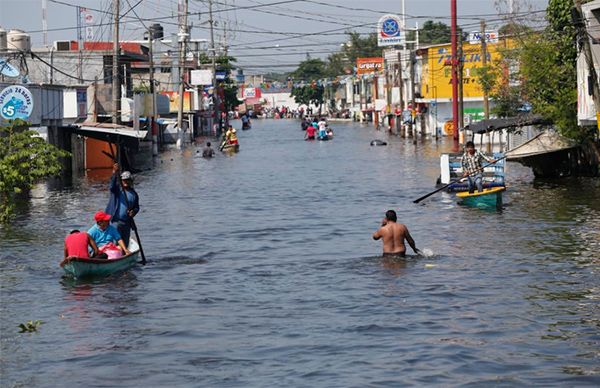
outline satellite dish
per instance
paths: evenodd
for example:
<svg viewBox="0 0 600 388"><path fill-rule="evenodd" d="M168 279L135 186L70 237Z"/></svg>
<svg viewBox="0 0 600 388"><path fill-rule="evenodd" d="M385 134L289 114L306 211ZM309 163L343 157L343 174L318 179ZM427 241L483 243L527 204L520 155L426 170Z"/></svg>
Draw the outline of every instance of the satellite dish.
<svg viewBox="0 0 600 388"><path fill-rule="evenodd" d="M21 74L20 73L17 69L8 63L5 59L1 58L0 59L0 74L4 75L8 77L17 77Z"/></svg>

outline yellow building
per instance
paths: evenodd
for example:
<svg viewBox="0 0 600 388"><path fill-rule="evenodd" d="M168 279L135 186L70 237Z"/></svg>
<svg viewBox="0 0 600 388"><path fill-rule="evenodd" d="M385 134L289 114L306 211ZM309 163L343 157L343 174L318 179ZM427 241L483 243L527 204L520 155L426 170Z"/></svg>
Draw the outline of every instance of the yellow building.
<svg viewBox="0 0 600 388"><path fill-rule="evenodd" d="M451 44L443 44L429 47L421 50L423 56L422 65L421 94L423 98L432 99L439 98L443 99L448 98L452 98L451 49ZM483 97L483 92L478 81L479 78L478 73L483 66L481 51L481 46L478 44L470 44L466 41L463 45L463 94L465 98L470 97ZM501 57L500 50L507 47L507 40L501 40L497 43L487 43L487 59L488 65L491 65Z"/></svg>
<svg viewBox="0 0 600 388"><path fill-rule="evenodd" d="M429 133L434 133L436 127L442 127L447 120L451 119L452 89L451 44L443 44L420 49L420 87L421 95L417 102L428 104L430 116L425 124ZM483 118L483 92L479 82L479 73L483 66L481 45L464 42L462 47L463 51L463 94L465 123L472 121L477 121ZM511 42L501 38L498 43L487 43L487 64L491 66L501 58L501 50L506 49ZM489 103L493 105L493 100Z"/></svg>

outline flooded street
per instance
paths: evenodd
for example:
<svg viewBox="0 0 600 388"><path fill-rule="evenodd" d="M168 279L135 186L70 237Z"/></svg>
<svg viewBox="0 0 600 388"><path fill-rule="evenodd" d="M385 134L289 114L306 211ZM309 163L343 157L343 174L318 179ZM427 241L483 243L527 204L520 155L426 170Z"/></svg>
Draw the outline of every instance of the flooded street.
<svg viewBox="0 0 600 388"><path fill-rule="evenodd" d="M439 193L416 205L411 201L433 190L439 171L439 153L451 151L451 141L413 144L411 140L387 135L356 123L332 123L336 139L328 142L304 142L299 122L292 120L254 120L251 131L238 131L241 152L206 160L200 157L201 146L161 153L153 169L135 175L142 210L136 218L148 264L106 279L74 281L59 268L64 237L72 228L90 228L94 212L105 207L108 197L108 174L78 179L71 188L53 190L37 189L31 202L11 226L0 229L1 386L53 387L60 386L199 386L250 387L293 386L331 387L464 385L520 385L563 386L600 385L600 179L534 180L528 168L509 162L504 210L489 212L458 205L453 194ZM406 223L419 248L433 254L392 263L380 259L381 243L370 238L388 209L398 210L399 222ZM35 319L43 321L36 333L19 333L18 324ZM387 147L370 147L374 138L387 140Z"/></svg>

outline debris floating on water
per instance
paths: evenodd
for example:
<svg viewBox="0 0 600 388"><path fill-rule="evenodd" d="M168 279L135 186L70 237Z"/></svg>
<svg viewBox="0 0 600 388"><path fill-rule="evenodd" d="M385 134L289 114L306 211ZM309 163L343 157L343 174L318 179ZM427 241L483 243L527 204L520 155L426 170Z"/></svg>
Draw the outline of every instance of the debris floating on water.
<svg viewBox="0 0 600 388"><path fill-rule="evenodd" d="M371 145L376 145L378 146L383 145L387 145L387 142L383 141L384 140L374 139L376 140L371 140Z"/></svg>

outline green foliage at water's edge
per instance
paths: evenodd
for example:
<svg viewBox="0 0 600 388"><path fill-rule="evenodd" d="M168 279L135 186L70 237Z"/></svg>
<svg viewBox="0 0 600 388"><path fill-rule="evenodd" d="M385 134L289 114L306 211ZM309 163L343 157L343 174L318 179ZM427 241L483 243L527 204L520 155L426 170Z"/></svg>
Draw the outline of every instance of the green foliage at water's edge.
<svg viewBox="0 0 600 388"><path fill-rule="evenodd" d="M9 121L6 125L0 127L0 223L8 223L13 216L16 196L25 193L31 189L34 184L47 177L59 175L62 169L61 158L68 157L69 153L49 144L34 131L29 129L28 123L19 119Z"/></svg>

